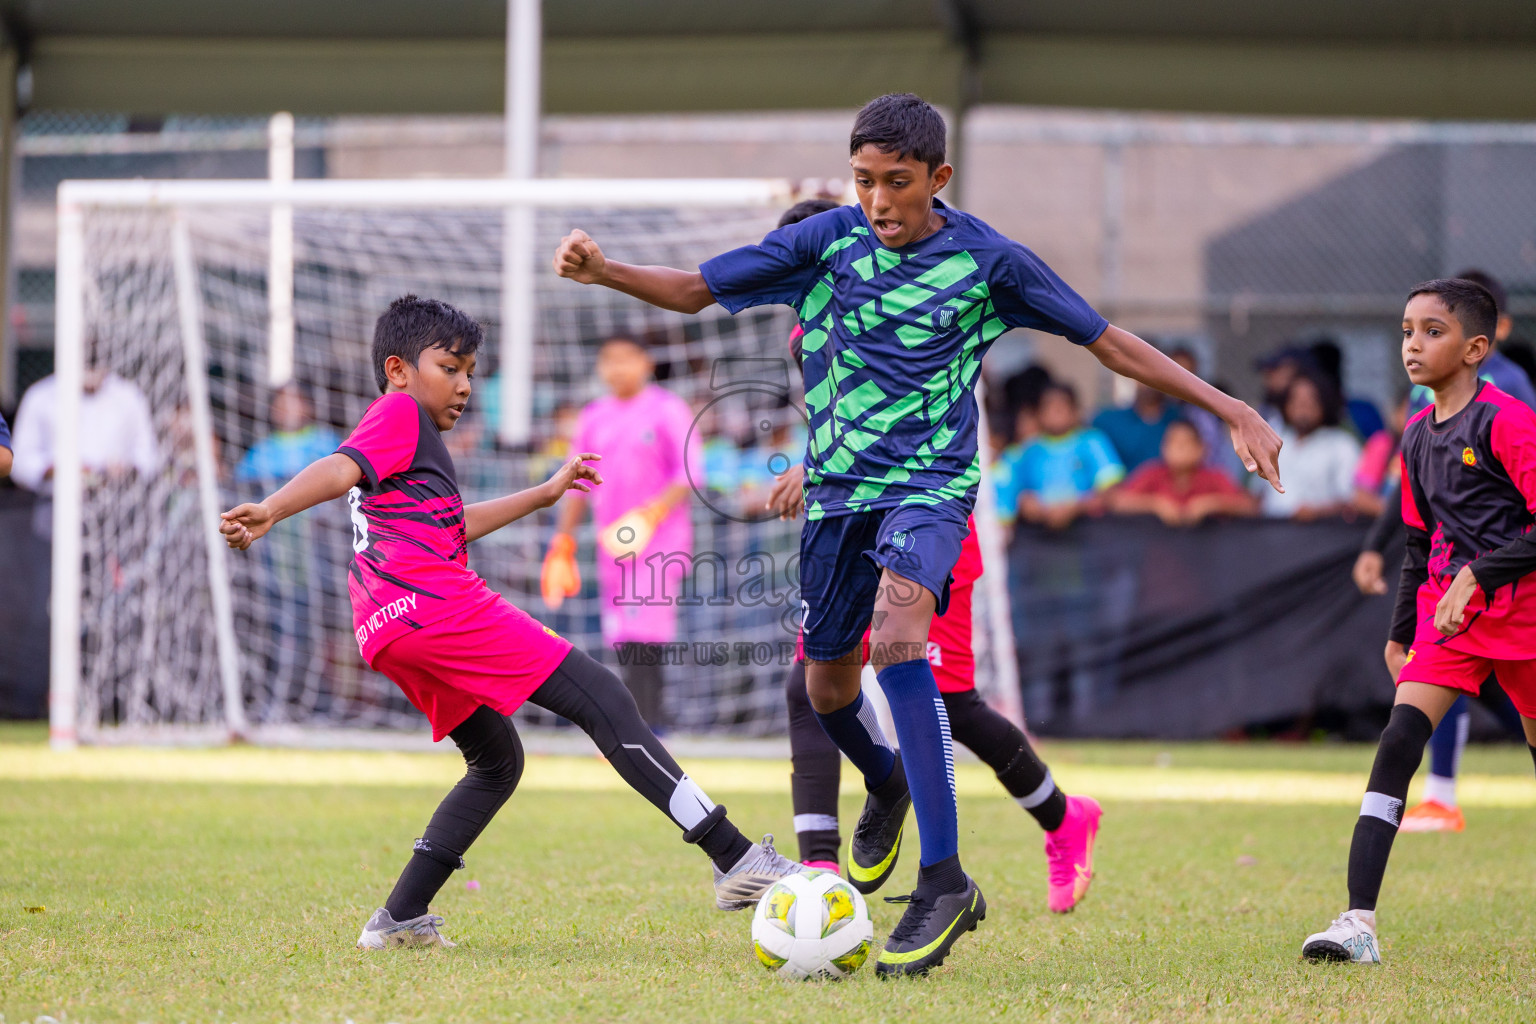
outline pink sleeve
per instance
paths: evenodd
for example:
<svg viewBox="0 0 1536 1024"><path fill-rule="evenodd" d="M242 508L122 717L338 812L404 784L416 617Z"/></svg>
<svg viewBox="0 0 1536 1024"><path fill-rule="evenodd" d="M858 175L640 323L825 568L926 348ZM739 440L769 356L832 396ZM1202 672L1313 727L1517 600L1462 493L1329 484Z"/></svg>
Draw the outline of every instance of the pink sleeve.
<svg viewBox="0 0 1536 1024"><path fill-rule="evenodd" d="M1393 440L1390 434L1380 430L1366 442L1354 476L1354 484L1357 489L1375 491L1380 488L1385 477L1392 453Z"/></svg>
<svg viewBox="0 0 1536 1024"><path fill-rule="evenodd" d="M1519 402L1511 401L1504 405L1493 419L1490 429L1490 446L1493 453L1525 500L1527 510L1536 513L1536 414Z"/></svg>
<svg viewBox="0 0 1536 1024"><path fill-rule="evenodd" d="M371 484L376 485L380 480L404 471L414 460L420 438L420 409L414 399L402 392L394 392L380 397L371 405L358 425L337 450L355 460Z"/></svg>

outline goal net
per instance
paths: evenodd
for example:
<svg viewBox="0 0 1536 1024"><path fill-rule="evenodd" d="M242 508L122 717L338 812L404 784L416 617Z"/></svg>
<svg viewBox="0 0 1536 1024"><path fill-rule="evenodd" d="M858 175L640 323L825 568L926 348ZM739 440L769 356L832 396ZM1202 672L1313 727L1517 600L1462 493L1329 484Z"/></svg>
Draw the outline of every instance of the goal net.
<svg viewBox="0 0 1536 1024"><path fill-rule="evenodd" d="M265 495L309 461L331 451L377 395L369 355L374 319L404 293L443 298L487 325L469 414L446 436L466 504L542 482L566 456L577 410L603 392L595 371L597 347L615 334L639 339L652 349L661 385L685 399L697 414L688 446L704 470L690 501L696 540L687 582L676 596L679 643L665 649L665 717L678 732L783 733L783 679L792 655L799 604L794 581L799 525L765 517L760 510L774 471L801 457L805 442L800 379L788 361L789 309L674 315L613 292L557 279L547 265L561 234L579 226L616 259L690 267L723 250L761 239L791 199L776 182L70 182L61 188L58 293L60 413L56 482L51 715L55 742L212 741L235 735L258 743L365 742L425 731L425 722L393 685L359 659L346 591L353 533L345 500L287 519L246 553L227 552L216 532L218 511ZM473 544L469 565L507 598L612 667L619 665L601 636L591 520L578 532L583 592L553 612L539 598L539 570L557 515L548 509ZM107 371L142 393L157 443L152 464L81 474L80 395ZM1017 710L1006 623L979 589L976 613L979 685L1003 708ZM522 240L535 312L524 355L501 336L508 237ZM292 305L286 326L275 314L273 243L291 230ZM507 418L521 416L531 432L509 445ZM560 724L531 706L519 714L532 726ZM522 236L509 235L514 216L526 217Z"/></svg>

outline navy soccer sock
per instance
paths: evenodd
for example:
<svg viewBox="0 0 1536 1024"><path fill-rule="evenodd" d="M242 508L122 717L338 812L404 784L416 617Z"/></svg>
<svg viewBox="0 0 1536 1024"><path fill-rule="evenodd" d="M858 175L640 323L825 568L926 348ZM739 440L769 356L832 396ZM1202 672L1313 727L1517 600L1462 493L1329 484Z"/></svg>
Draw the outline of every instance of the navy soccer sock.
<svg viewBox="0 0 1536 1024"><path fill-rule="evenodd" d="M958 832L954 782L952 743L946 709L927 659L915 659L888 666L878 673L879 682L891 707L921 841L921 866L932 866L958 855Z"/></svg>
<svg viewBox="0 0 1536 1024"><path fill-rule="evenodd" d="M829 713L816 712L817 719L828 736L863 775L866 789L873 791L889 779L895 764L895 755L876 718L875 709L860 692L850 704Z"/></svg>
<svg viewBox="0 0 1536 1024"><path fill-rule="evenodd" d="M1466 718L1469 712L1467 697L1458 697L1431 736L1429 747L1430 755L1430 774L1446 779L1453 779L1457 776L1461 749L1465 742Z"/></svg>

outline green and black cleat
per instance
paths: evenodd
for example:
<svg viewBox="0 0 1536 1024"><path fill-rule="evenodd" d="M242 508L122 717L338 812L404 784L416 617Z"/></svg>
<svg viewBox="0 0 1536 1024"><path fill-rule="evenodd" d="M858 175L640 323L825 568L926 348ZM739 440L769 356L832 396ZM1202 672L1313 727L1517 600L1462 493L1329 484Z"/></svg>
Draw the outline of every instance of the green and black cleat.
<svg viewBox="0 0 1536 1024"><path fill-rule="evenodd" d="M871 894L880 888L896 867L904 825L911 802L901 759L898 753L889 779L878 790L869 793L850 842L847 878L860 893Z"/></svg>
<svg viewBox="0 0 1536 1024"><path fill-rule="evenodd" d="M986 902L975 882L967 876L967 888L962 892L943 895L931 900L919 899L916 893L905 897L887 897L887 902L907 904L907 908L877 959L876 974L881 977L919 976L942 964L955 941L966 932L975 930L986 915Z"/></svg>

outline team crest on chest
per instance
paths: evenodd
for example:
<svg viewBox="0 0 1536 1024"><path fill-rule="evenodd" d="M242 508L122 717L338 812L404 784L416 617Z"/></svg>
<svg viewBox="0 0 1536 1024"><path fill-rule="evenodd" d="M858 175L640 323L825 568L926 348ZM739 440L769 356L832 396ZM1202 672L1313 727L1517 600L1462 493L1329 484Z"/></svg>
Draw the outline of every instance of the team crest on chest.
<svg viewBox="0 0 1536 1024"><path fill-rule="evenodd" d="M1462 460L1465 465L1471 467L1475 466L1477 462L1474 450L1470 446L1463 449L1462 456Z"/></svg>
<svg viewBox="0 0 1536 1024"><path fill-rule="evenodd" d="M951 305L945 305L937 309L934 314L934 322L937 329L942 330L948 330L954 325L957 314L956 308Z"/></svg>

